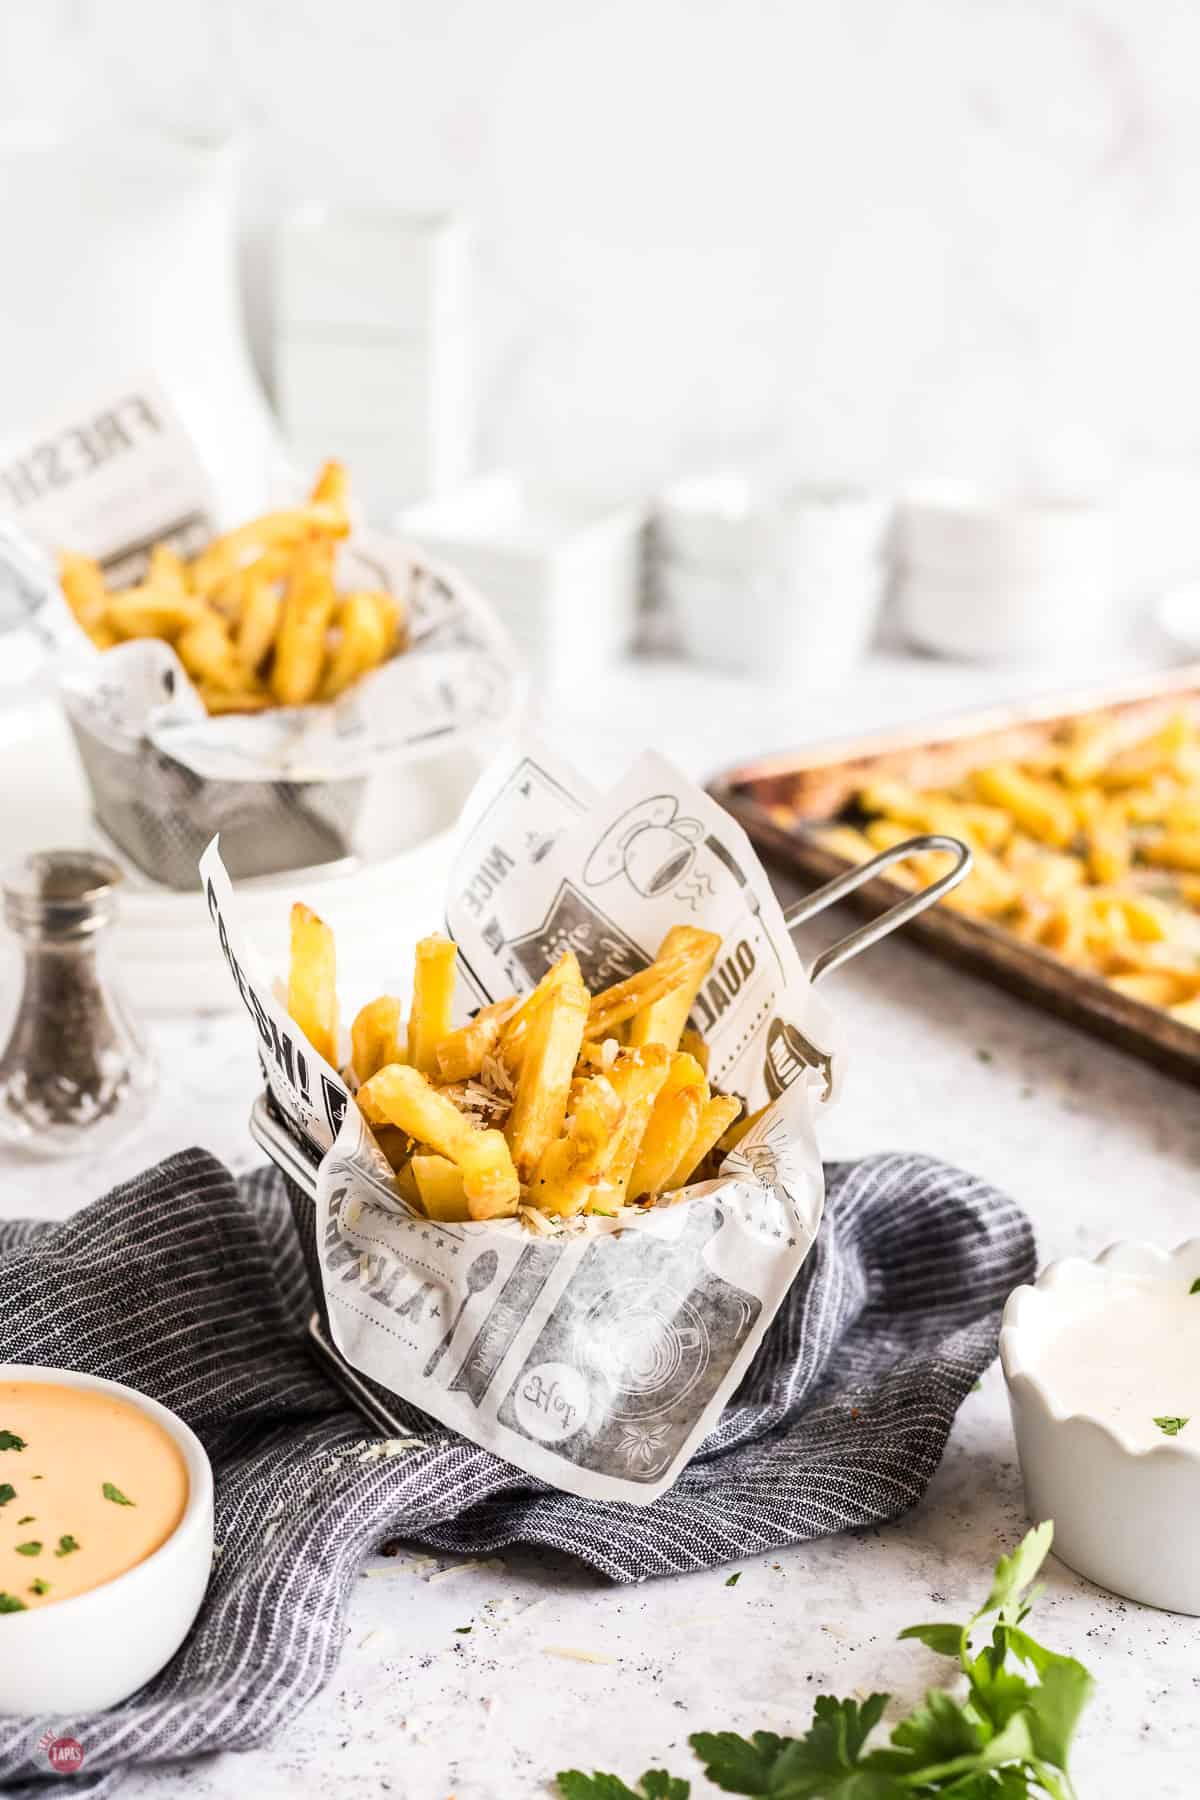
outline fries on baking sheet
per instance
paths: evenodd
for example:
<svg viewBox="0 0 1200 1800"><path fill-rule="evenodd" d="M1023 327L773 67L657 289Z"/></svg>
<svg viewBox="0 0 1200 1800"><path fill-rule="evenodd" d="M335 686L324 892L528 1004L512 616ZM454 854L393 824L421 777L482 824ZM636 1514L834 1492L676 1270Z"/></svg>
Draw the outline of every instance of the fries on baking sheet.
<svg viewBox="0 0 1200 1800"><path fill-rule="evenodd" d="M572 951L565 952L530 993L487 1004L466 1024L452 1029L456 945L433 935L418 944L413 993L407 1027L397 997L383 994L360 1009L350 1028L349 1082L405 1197L435 1220L462 1223L518 1216L531 1231L555 1231L586 1214L624 1217L676 1198L720 1157L719 1144L743 1112L740 1099L710 1091L702 1039L687 1027L688 1010L721 945L716 934L681 925L668 932L653 963L597 995L589 992ZM293 905L287 1011L318 1052L337 1066L338 1011L333 933L308 907Z"/></svg>
<svg viewBox="0 0 1200 1800"><path fill-rule="evenodd" d="M891 779L862 787L845 817L814 833L820 843L849 861L861 862L918 829L942 831L968 842L975 856L972 872L943 904L1001 927L1107 982L1117 992L1163 1009L1180 1022L1200 1028L1200 734L1193 720L1181 711L1148 733L1133 737L1119 719L1107 713L1071 720L1028 760L981 765L941 790L921 791ZM924 857L897 865L888 876L912 887L929 878L935 858Z"/></svg>
<svg viewBox="0 0 1200 1800"><path fill-rule="evenodd" d="M331 701L404 647L406 621L396 596L381 590L337 591L334 579L334 551L350 531L348 480L340 463L328 462L304 505L263 515L216 539L187 564L161 543L152 550L145 580L133 588L109 592L97 562L68 550L59 557L60 582L65 599L80 626L100 650L137 638L156 637L171 643L211 715Z"/></svg>

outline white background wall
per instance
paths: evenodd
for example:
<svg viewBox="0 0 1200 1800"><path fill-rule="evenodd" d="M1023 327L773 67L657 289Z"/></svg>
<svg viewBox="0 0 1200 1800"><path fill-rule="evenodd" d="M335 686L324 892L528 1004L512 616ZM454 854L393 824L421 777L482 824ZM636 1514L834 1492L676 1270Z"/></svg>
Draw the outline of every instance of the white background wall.
<svg viewBox="0 0 1200 1800"><path fill-rule="evenodd" d="M293 201L461 208L474 218L479 457L607 491L628 490L720 459L784 458L801 474L892 478L942 472L1064 484L1200 456L1200 109L1200 6L1153 0L571 0L193 0L191 7L141 0L6 0L5 27L51 15L102 57L107 90L120 106L210 129L231 117L246 123L245 257L251 328L264 366L270 356L270 220Z"/></svg>

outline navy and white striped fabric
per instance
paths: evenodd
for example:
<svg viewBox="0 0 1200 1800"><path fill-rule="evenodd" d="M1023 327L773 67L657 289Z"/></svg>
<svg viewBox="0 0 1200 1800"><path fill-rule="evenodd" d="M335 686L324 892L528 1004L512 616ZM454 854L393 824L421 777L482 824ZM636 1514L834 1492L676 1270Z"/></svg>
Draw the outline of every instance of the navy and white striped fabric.
<svg viewBox="0 0 1200 1800"><path fill-rule="evenodd" d="M620 1583L689 1570L895 1516L920 1498L939 1460L957 1407L994 1355L1002 1300L1035 1270L1031 1226L1013 1203L976 1179L923 1158L895 1155L827 1166L828 1206L816 1246L731 1407L674 1489L650 1508L587 1502L553 1491L427 1420L418 1445L390 1458L364 1457L374 1441L333 1384L309 1359L301 1335L311 1298L280 1178L265 1170L239 1185L215 1159L195 1149L172 1158L53 1228L0 1222L0 1359L75 1368L131 1383L181 1413L202 1438L216 1468L218 1561L198 1626L168 1669L127 1704L97 1717L0 1718L0 1781L45 1794L44 1733L77 1737L87 1763L71 1790L106 1795L127 1764L251 1746L281 1728L332 1674L348 1592L365 1556L395 1534L439 1551L494 1552L514 1544L554 1546Z"/></svg>

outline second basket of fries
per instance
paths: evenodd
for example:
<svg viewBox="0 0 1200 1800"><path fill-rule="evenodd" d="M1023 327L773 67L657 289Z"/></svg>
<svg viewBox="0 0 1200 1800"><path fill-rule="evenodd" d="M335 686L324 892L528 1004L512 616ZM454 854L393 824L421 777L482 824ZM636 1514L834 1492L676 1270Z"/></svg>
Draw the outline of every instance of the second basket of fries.
<svg viewBox="0 0 1200 1800"><path fill-rule="evenodd" d="M516 707L516 670L508 638L484 602L459 578L394 537L353 527L347 472L330 461L303 502L260 515L183 556L167 533L141 554L142 578L129 583L130 556L122 550L110 566L65 546L57 558L61 593L41 615L64 658L63 699L92 793L97 822L118 850L152 880L174 888L195 887L197 858L214 832L221 832L231 873L251 877L322 864L355 854L355 827L370 778L394 780L404 764L503 729Z"/></svg>
<svg viewBox="0 0 1200 1800"><path fill-rule="evenodd" d="M201 863L208 910L256 1033L269 1091L257 1135L285 1172L319 1311L347 1368L532 1474L572 1493L648 1504L674 1480L738 1383L814 1240L824 1195L813 1117L841 1066L830 1018L805 976L769 883L739 826L660 758L647 754L612 792L600 797L538 746L524 746L489 769L469 807L444 906L412 953L400 992L340 992L337 933L299 894L292 903L290 968L265 969L239 923L239 902L214 843Z"/></svg>

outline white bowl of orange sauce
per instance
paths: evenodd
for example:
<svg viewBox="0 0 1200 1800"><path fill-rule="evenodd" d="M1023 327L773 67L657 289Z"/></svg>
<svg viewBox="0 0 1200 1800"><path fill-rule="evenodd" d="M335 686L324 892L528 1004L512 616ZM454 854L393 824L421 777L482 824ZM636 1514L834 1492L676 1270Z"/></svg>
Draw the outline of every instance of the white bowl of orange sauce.
<svg viewBox="0 0 1200 1800"><path fill-rule="evenodd" d="M171 1660L196 1619L211 1572L213 1548L213 1480L207 1455L193 1432L172 1411L130 1387L89 1375L30 1365L0 1363L0 1714L75 1713L105 1709L130 1696Z"/></svg>

